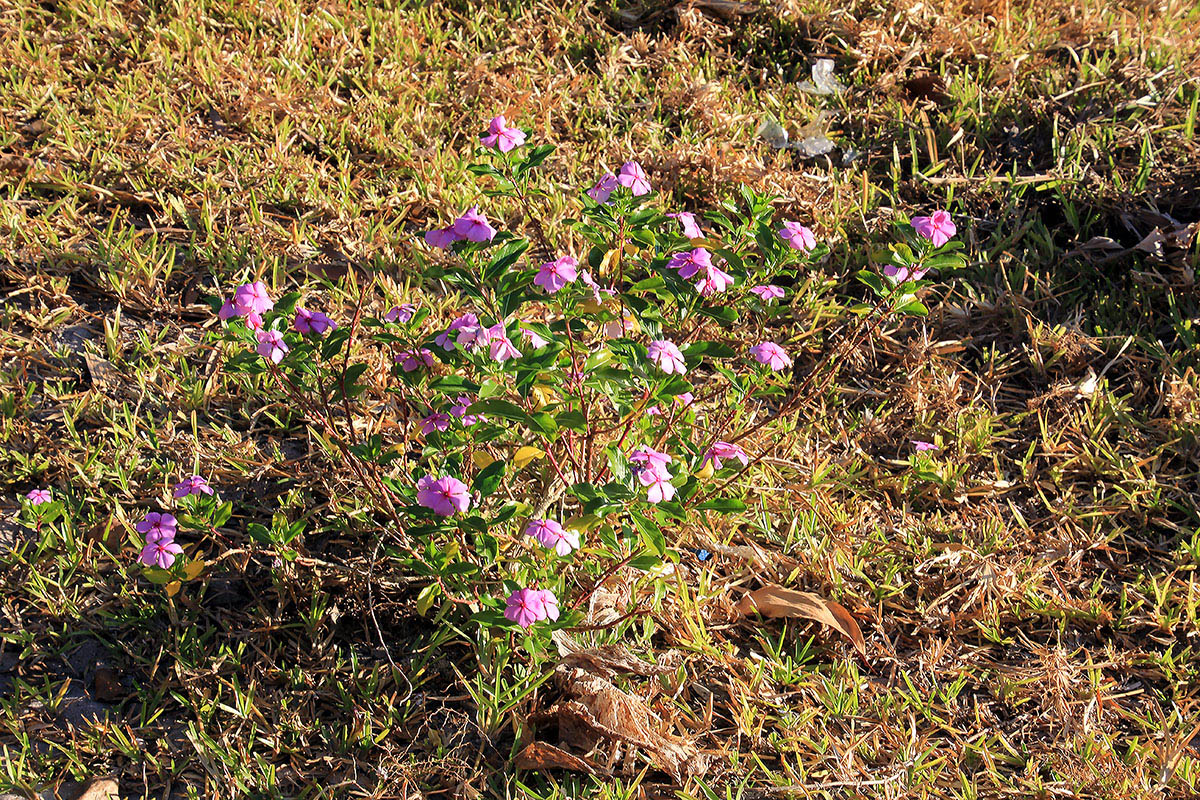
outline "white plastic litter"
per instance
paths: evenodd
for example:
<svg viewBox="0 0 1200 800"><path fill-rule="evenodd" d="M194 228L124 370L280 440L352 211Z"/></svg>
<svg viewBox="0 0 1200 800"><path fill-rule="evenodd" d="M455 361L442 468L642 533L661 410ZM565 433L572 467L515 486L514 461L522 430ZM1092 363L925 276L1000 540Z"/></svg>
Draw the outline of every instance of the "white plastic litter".
<svg viewBox="0 0 1200 800"><path fill-rule="evenodd" d="M845 85L832 74L835 64L832 59L818 59L811 67L812 80L801 83L799 88L803 91L813 94L822 95L838 95L845 91Z"/></svg>

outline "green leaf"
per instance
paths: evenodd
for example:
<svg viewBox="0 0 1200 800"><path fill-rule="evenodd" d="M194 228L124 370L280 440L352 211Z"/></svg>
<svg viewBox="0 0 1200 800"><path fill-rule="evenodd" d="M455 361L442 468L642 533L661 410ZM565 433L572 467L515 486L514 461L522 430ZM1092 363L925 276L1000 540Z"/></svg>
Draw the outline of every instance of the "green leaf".
<svg viewBox="0 0 1200 800"><path fill-rule="evenodd" d="M689 359L707 356L713 358L720 358L724 359L737 357L737 352L731 347L723 343L710 341L704 341L691 344L682 351Z"/></svg>
<svg viewBox="0 0 1200 800"><path fill-rule="evenodd" d="M731 307L726 306L722 307L710 307L700 306L695 310L698 314L729 324L736 322L738 318L737 312Z"/></svg>
<svg viewBox="0 0 1200 800"><path fill-rule="evenodd" d="M526 251L529 246L529 241L522 239L517 239L498 249L495 256L487 267L482 271L482 278L484 285L493 283L506 273Z"/></svg>
<svg viewBox="0 0 1200 800"><path fill-rule="evenodd" d="M491 464L476 474L472 482L472 488L477 491L485 498L493 494L500 484L505 474L506 462L502 461L496 461Z"/></svg>
<svg viewBox="0 0 1200 800"><path fill-rule="evenodd" d="M555 417L557 425L560 427L580 432L586 432L586 422L581 412L572 410L568 410L560 413Z"/></svg>
<svg viewBox="0 0 1200 800"><path fill-rule="evenodd" d="M642 541L652 550L660 556L665 555L666 551L665 538L660 527L652 520L637 511L630 509L630 516L641 537Z"/></svg>
<svg viewBox="0 0 1200 800"><path fill-rule="evenodd" d="M471 620L483 627L508 628L515 628L515 623L510 622L500 611L489 609L485 609L472 615Z"/></svg>
<svg viewBox="0 0 1200 800"><path fill-rule="evenodd" d="M628 292L633 293L645 292L659 289L665 287L666 283L663 277L659 275L654 275L638 282L629 287Z"/></svg>
<svg viewBox="0 0 1200 800"><path fill-rule="evenodd" d="M884 296L886 293L882 280L878 274L872 271L866 270L861 270L856 275L857 279L862 283L869 287L878 296Z"/></svg>

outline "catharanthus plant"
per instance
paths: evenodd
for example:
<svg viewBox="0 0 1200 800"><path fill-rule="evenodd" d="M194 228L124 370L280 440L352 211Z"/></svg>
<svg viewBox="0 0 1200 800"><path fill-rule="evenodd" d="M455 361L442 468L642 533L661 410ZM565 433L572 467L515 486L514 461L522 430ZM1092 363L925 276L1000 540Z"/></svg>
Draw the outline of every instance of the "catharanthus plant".
<svg viewBox="0 0 1200 800"><path fill-rule="evenodd" d="M226 369L259 380L283 407L301 415L372 514L340 522L387 546L382 551L424 582L417 604L421 613L459 614L484 627L533 634L578 623L595 580L622 565L651 581L661 580L682 557L675 547L714 514L743 512L758 489L752 468L762 452L759 431L828 387L848 351L836 348L810 368L791 370L812 345L791 333L795 310L830 283L812 278L827 264L828 248L806 224L777 218L775 199L746 189L704 213L673 209L638 161L629 158L614 172L597 166L592 179L565 198L557 184L538 180L538 169L555 148L534 142L503 115L479 122L478 161L468 168L480 181L465 213L444 208L417 238L422 281L445 301L396 303L391 282L361 285L356 307L342 314L317 312L296 293L274 296L261 280L244 284L215 306L228 342ZM950 216L940 212L897 226L895 237L857 277L871 294L849 307L857 319L840 347L858 347L890 318L925 314L926 275L946 273L962 264ZM176 581L189 569L170 513L152 511L138 527L148 577ZM196 537L213 535L222 513L205 479L193 475L174 488ZM250 527L255 540L293 555L300 529L283 519L274 528ZM544 208L570 206L567 219L544 219Z"/></svg>

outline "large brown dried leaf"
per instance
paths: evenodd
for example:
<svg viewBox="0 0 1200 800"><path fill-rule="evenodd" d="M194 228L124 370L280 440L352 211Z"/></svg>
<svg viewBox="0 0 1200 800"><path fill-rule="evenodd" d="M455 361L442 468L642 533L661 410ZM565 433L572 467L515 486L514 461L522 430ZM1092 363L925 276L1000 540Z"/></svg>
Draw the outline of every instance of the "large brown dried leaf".
<svg viewBox="0 0 1200 800"><path fill-rule="evenodd" d="M789 589L773 584L769 584L745 595L736 606L738 611L748 616L756 611L768 617L778 617L803 618L818 622L841 633L851 640L861 655L866 656L866 646L860 627L851 614L840 604L811 593Z"/></svg>
<svg viewBox="0 0 1200 800"><path fill-rule="evenodd" d="M603 773L604 770L579 757L548 743L534 741L527 746L515 757L514 764L518 769L542 771L552 769L560 769L591 774Z"/></svg>
<svg viewBox="0 0 1200 800"><path fill-rule="evenodd" d="M577 727L581 723L593 731L609 738L633 744L645 750L654 764L680 782L690 776L702 775L707 769L707 760L690 741L669 732L666 725L641 699L623 692L607 680L580 667L559 666L556 675L564 691L574 697L577 702L560 704Z"/></svg>

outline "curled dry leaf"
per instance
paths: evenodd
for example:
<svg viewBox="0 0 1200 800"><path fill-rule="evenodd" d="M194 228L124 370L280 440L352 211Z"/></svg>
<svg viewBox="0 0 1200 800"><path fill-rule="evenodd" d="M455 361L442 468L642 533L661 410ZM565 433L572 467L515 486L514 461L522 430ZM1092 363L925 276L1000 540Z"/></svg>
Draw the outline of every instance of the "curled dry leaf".
<svg viewBox="0 0 1200 800"><path fill-rule="evenodd" d="M548 743L534 741L527 746L515 757L514 764L517 769L542 771L552 769L559 769L590 774L607 774L607 771L597 765Z"/></svg>
<svg viewBox="0 0 1200 800"><path fill-rule="evenodd" d="M866 646L860 627L851 614L840 604L811 593L789 589L773 584L769 584L743 596L736 606L738 611L748 616L756 611L768 617L780 617L803 618L818 622L839 632L850 639L861 655L866 656Z"/></svg>
<svg viewBox="0 0 1200 800"><path fill-rule="evenodd" d="M681 783L690 776L701 776L707 769L707 760L690 741L670 732L666 723L654 713L642 699L623 692L606 679L579 667L560 665L556 670L556 677L562 689L576 700L559 704L560 735L586 745L587 739L597 735L636 746L645 751L652 763Z"/></svg>

